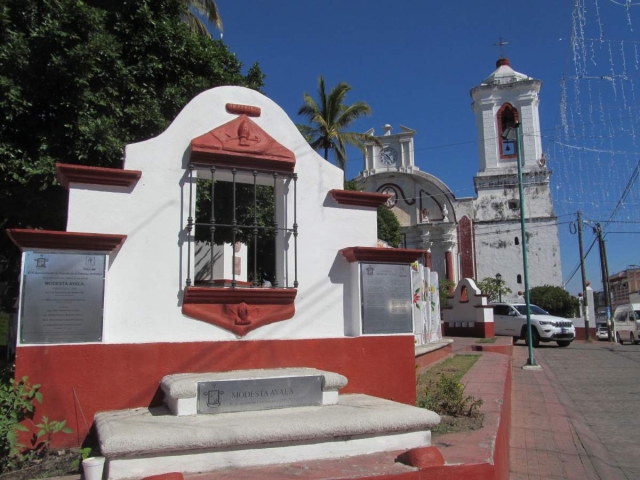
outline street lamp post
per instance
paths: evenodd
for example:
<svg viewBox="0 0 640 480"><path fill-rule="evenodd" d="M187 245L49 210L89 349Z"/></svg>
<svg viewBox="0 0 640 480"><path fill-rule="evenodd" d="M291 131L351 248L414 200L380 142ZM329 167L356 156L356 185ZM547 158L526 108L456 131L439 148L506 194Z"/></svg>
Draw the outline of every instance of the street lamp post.
<svg viewBox="0 0 640 480"><path fill-rule="evenodd" d="M497 285L499 297L499 301L500 303L502 302L501 293L501 284L502 276L500 273L496 273L495 277L497 281Z"/></svg>
<svg viewBox="0 0 640 480"><path fill-rule="evenodd" d="M529 355L526 366L540 368L536 364L533 352L533 343L530 308L530 301L528 277L527 245L525 215L523 186L522 177L522 159L521 154L522 150L521 131L521 123L516 123L514 127L507 127L502 134L502 138L507 140L516 141L518 179L519 193L519 202L521 222L522 247L526 309L528 344L528 351Z"/></svg>

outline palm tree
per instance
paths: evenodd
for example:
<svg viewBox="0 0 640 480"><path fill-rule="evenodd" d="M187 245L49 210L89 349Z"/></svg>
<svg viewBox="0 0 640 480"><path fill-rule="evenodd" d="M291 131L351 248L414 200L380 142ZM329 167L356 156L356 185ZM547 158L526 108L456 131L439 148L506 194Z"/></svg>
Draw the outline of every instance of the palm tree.
<svg viewBox="0 0 640 480"><path fill-rule="evenodd" d="M223 30L223 26L215 0L185 0L186 7L186 12L184 16L184 20L187 24L192 32L199 35L210 36L210 34L205 23L196 15L196 12L201 15L206 17L209 23L213 24L222 34Z"/></svg>
<svg viewBox="0 0 640 480"><path fill-rule="evenodd" d="M304 103L297 114L307 117L311 125L297 125L300 131L314 150L324 149L324 157L327 161L330 148L334 150L336 164L344 171L347 163L346 145L348 144L356 147L364 153L365 149L364 142L372 142L379 145L379 140L371 135L345 131L353 122L362 116L370 116L371 110L368 104L360 101L350 105L344 105L345 95L353 88L345 82L341 82L327 94L323 76L319 76L318 84L319 102L317 103L308 93L304 93Z"/></svg>

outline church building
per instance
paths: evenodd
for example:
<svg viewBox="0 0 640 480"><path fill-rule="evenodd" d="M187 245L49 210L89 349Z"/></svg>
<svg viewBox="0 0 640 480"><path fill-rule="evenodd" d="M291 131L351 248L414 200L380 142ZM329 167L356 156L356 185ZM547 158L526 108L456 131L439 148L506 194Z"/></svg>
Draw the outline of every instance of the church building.
<svg viewBox="0 0 640 480"><path fill-rule="evenodd" d="M417 168L414 144L415 131L401 125L399 133L392 133L391 125L385 125L383 135L377 136L382 146L371 143L366 145L364 169L356 179L363 190L394 195L386 204L396 215L402 227L403 247L424 249L428 252L426 261L440 276L456 282L463 278L483 279L500 275L512 292L513 300L524 286L517 166L517 142L501 137L506 129L520 124L522 150L521 155L524 192L530 288L543 285L562 285L561 263L557 223L550 190L550 175L542 149L538 108L541 81L513 70L508 59L503 57L496 62L496 70L470 91L477 127L479 151L479 169L474 179L476 198L457 198L443 181ZM372 128L366 133L376 135Z"/></svg>

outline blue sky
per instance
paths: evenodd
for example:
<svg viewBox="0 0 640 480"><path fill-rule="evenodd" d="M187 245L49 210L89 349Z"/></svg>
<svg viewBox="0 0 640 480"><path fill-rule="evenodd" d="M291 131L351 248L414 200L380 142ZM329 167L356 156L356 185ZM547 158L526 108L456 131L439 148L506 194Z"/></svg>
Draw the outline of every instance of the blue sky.
<svg viewBox="0 0 640 480"><path fill-rule="evenodd" d="M569 118L561 113L562 78L576 77L575 62L587 54L573 51L571 39L574 2L567 0L551 0L500 2L495 0L426 2L422 0L398 0L393 2L374 0L339 0L309 1L217 0L224 25L224 41L247 67L257 60L266 76L265 94L281 106L295 122L304 91L315 95L318 76L322 74L330 87L343 80L353 86L347 101L365 100L372 107L372 116L356 122L354 130L363 132L372 127L379 133L387 122L398 132L400 123L415 130L416 165L443 180L458 197L474 196L473 177L478 169L477 135L469 91L493 71L500 52L495 44L501 34L509 44L504 50L515 70L542 80L540 111L543 146L550 154L549 165L555 171L551 181L559 222L565 281L578 261L577 238L570 233L568 223L579 208L592 220L608 219L635 165L636 142L629 144L620 169L609 169L608 159L599 154L597 160L573 154L580 140L568 134L572 127L579 130L576 113L569 107ZM640 19L640 10L627 9L615 0L579 0L584 27L583 38L610 39L623 34L628 42L639 36L632 30L636 13ZM611 273L631 264L640 264L640 253L637 248L638 234L607 235ZM602 93L597 98L591 89L583 100L569 79L563 86L570 100L583 104L582 115L594 102L602 104ZM596 69L614 70L610 64L595 57L607 54L598 41L598 51L581 74L605 75ZM588 276L598 290L601 281L596 247L587 259ZM362 168L362 155L356 150L350 151L347 178L355 177ZM635 83L628 79L625 112L637 106L630 96ZM566 287L574 293L580 288L578 273ZM565 125L567 137L560 146L556 127ZM631 222L639 216L629 208L622 217ZM638 59L626 56L629 69L638 66ZM593 236L589 230L584 235L588 247ZM596 187L592 183L599 178L607 180ZM616 100L620 100L620 89L616 90ZM580 205L588 197L590 205Z"/></svg>

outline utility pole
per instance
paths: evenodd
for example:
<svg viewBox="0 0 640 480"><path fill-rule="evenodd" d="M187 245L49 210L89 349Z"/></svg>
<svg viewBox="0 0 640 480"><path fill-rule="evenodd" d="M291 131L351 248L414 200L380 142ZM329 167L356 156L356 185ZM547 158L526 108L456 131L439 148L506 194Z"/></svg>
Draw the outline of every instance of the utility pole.
<svg viewBox="0 0 640 480"><path fill-rule="evenodd" d="M582 280L583 300L583 307L586 336L587 341L591 340L590 339L590 335L589 314L587 294L586 273L585 265L584 260L583 245L582 228L582 218L581 211L577 211L578 223L578 231L579 245L580 259Z"/></svg>
<svg viewBox="0 0 640 480"><path fill-rule="evenodd" d="M606 256L605 244L603 238L601 224L597 222L596 227L596 232L598 239L601 263L602 277L604 300L606 311L609 341L614 341L613 323L611 319L611 307L610 302L609 281L608 268Z"/></svg>

